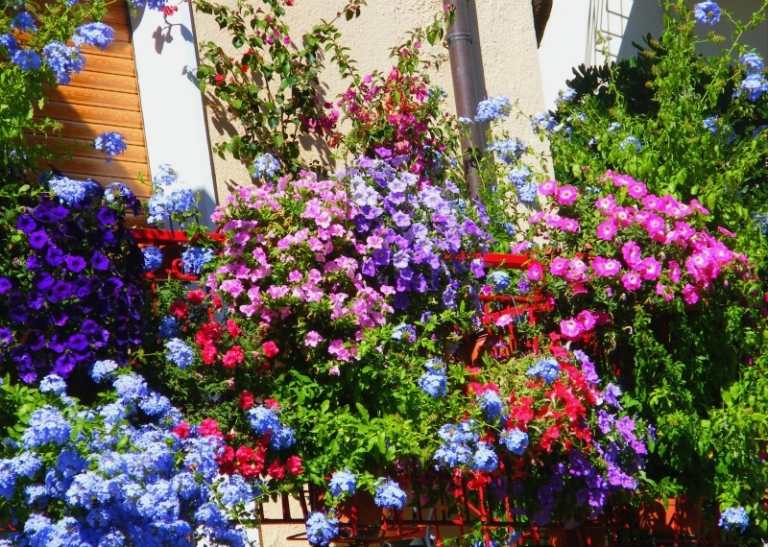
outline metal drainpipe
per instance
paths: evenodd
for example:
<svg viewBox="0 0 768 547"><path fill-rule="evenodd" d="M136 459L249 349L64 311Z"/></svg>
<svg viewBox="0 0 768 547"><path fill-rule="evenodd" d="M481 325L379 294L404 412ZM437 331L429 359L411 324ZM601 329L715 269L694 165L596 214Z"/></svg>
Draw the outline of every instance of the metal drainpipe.
<svg viewBox="0 0 768 547"><path fill-rule="evenodd" d="M482 73L477 62L480 58L480 53L476 48L480 45L474 33L472 24L477 18L474 0L449 0L454 12L453 23L446 37L448 45L457 113L459 117L474 118L477 105L484 97L485 83L481 81ZM474 149L478 155L483 151L485 144L485 124L471 124L469 137L463 140L462 145L464 152L464 168L467 178L469 194L472 199L478 199L480 186L480 177L470 150Z"/></svg>

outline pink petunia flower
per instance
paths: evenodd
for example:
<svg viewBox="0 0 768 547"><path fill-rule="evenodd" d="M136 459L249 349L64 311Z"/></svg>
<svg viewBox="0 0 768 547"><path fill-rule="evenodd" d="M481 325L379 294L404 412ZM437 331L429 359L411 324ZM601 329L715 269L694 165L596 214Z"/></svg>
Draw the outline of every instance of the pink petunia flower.
<svg viewBox="0 0 768 547"><path fill-rule="evenodd" d="M538 188L539 193L546 196L554 195L557 191L558 187L557 181L550 179L540 184Z"/></svg>
<svg viewBox="0 0 768 547"><path fill-rule="evenodd" d="M657 282L655 289L655 294L663 298L665 302L670 302L674 296L672 292L667 286L660 282Z"/></svg>
<svg viewBox="0 0 768 547"><path fill-rule="evenodd" d="M582 260L578 258L572 258L569 262L567 271L565 276L568 281L575 282L581 282L586 280L588 268L587 264Z"/></svg>
<svg viewBox="0 0 768 547"><path fill-rule="evenodd" d="M647 195L648 191L646 185L639 181L633 180L627 184L627 191L629 196L637 200L640 200Z"/></svg>
<svg viewBox="0 0 768 547"><path fill-rule="evenodd" d="M626 264L630 267L633 267L641 262L642 258L642 251L639 245L635 241L631 240L622 245L622 255Z"/></svg>
<svg viewBox="0 0 768 547"><path fill-rule="evenodd" d="M549 271L553 275L559 277L563 277L568 270L569 266L569 260L563 257L556 257L551 260Z"/></svg>
<svg viewBox="0 0 768 547"><path fill-rule="evenodd" d="M582 330L581 326L577 320L571 318L560 321L559 325L561 334L566 338L571 339L575 339L581 334Z"/></svg>
<svg viewBox="0 0 768 547"><path fill-rule="evenodd" d="M612 219L608 219L599 224L596 229L597 237L602 240L607 241L612 241L615 237L618 231L616 224Z"/></svg>
<svg viewBox="0 0 768 547"><path fill-rule="evenodd" d="M681 278L681 269L679 263L671 259L668 263L668 267L669 277L672 282L676 284L680 282Z"/></svg>
<svg viewBox="0 0 768 547"><path fill-rule="evenodd" d="M638 290L642 287L642 279L638 273L633 271L631 271L624 274L621 278L621 282L624 288L629 292L634 292Z"/></svg>
<svg viewBox="0 0 768 547"><path fill-rule="evenodd" d="M592 262L592 267L595 273L599 277L616 277L621 271L621 264L616 259L608 259L601 257L595 257Z"/></svg>
<svg viewBox="0 0 768 547"><path fill-rule="evenodd" d="M539 262L534 262L528 267L526 275L530 281L538 282L542 280L544 275L544 271L542 266Z"/></svg>
<svg viewBox="0 0 768 547"><path fill-rule="evenodd" d="M700 298L696 288L689 284L686 284L682 290L682 294L684 302L689 305L694 305L699 302Z"/></svg>
<svg viewBox="0 0 768 547"><path fill-rule="evenodd" d="M661 276L661 265L658 260L652 257L647 257L638 264L633 267L634 270L638 272L643 279L649 281L655 281Z"/></svg>
<svg viewBox="0 0 768 547"><path fill-rule="evenodd" d="M557 188L556 193L556 200L560 205L569 206L573 205L579 197L579 193L576 187L572 185L565 185Z"/></svg>
<svg viewBox="0 0 768 547"><path fill-rule="evenodd" d="M610 214L614 211L616 207L616 203L615 198L613 194L609 194L599 198L595 202L595 207L603 213Z"/></svg>
<svg viewBox="0 0 768 547"><path fill-rule="evenodd" d="M227 279L221 283L221 289L228 294L233 298L236 298L245 291L240 280L234 279Z"/></svg>
<svg viewBox="0 0 768 547"><path fill-rule="evenodd" d="M576 317L576 321L577 321L583 333L584 332L591 331L596 326L598 317L597 315L589 310L582 310Z"/></svg>
<svg viewBox="0 0 768 547"><path fill-rule="evenodd" d="M580 226L579 222L575 219L569 218L562 218L560 222L559 228L563 231L569 233L576 233L580 231Z"/></svg>

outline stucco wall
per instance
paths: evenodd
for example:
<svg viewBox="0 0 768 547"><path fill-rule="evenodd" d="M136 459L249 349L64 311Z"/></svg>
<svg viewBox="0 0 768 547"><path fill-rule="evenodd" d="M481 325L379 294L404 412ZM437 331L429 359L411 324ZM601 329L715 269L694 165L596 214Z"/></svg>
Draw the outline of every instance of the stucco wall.
<svg viewBox="0 0 768 547"><path fill-rule="evenodd" d="M540 74L533 25L531 5L528 0L482 0L477 2L478 20L487 91L489 95L505 95L518 100L523 111L531 114L543 110ZM408 30L429 23L442 6L442 0L370 0L359 19L340 23L346 45L350 47L361 71L384 70L391 66L388 54L390 48L403 41ZM296 37L321 19L331 19L344 4L345 0L297 0L294 7L289 8L288 18ZM235 160L214 157L214 168L220 197L225 194L227 185L248 183L249 178L245 167ZM203 14L195 13L196 36L200 42L211 40L223 45L230 44L229 36L219 31L215 21ZM438 72L432 75L434 83L444 88L450 94L445 104L453 110L454 102L452 92L450 69L447 59ZM508 128L512 134L532 143L535 139L526 120L517 118L508 121ZM330 70L326 79L329 98L336 97L347 86ZM226 138L226 128L213 121L210 107L207 111L211 136L214 143ZM235 0L220 0L231 4Z"/></svg>

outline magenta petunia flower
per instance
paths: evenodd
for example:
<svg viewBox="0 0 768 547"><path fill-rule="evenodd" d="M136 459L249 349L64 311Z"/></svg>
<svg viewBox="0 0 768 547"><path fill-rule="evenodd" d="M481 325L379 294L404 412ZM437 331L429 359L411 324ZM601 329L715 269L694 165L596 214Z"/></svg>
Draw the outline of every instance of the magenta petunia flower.
<svg viewBox="0 0 768 547"><path fill-rule="evenodd" d="M544 182L539 185L539 193L546 196L555 195L558 189L557 181L551 179Z"/></svg>
<svg viewBox="0 0 768 547"><path fill-rule="evenodd" d="M638 264L633 267L634 270L638 272L643 279L649 281L655 281L661 276L661 265L658 260L652 257L647 257Z"/></svg>
<svg viewBox="0 0 768 547"><path fill-rule="evenodd" d="M582 330L581 326L578 321L572 318L571 318L560 321L560 331L562 335L566 338L571 339L575 339L581 334Z"/></svg>
<svg viewBox="0 0 768 547"><path fill-rule="evenodd" d="M583 333L584 332L591 331L596 326L598 317L597 315L589 310L582 310L576 317L576 321L577 321Z"/></svg>
<svg viewBox="0 0 768 547"><path fill-rule="evenodd" d="M638 290L642 287L642 279L637 272L632 271L624 274L621 279L621 283L626 290L630 292L634 292Z"/></svg>
<svg viewBox="0 0 768 547"><path fill-rule="evenodd" d="M599 239L606 241L612 241L615 237L617 233L618 229L615 223L611 218L601 223L597 227L596 232Z"/></svg>
<svg viewBox="0 0 768 547"><path fill-rule="evenodd" d="M630 240L622 246L622 255L626 264L631 267L633 267L641 262L642 258L642 251L639 245L634 241Z"/></svg>
<svg viewBox="0 0 768 547"><path fill-rule="evenodd" d="M607 214L611 214L616 208L616 203L615 198L612 193L607 195L599 198L595 201L595 207L599 210Z"/></svg>
<svg viewBox="0 0 768 547"><path fill-rule="evenodd" d="M559 277L563 277L568 270L569 266L569 260L563 257L556 257L551 260L549 271L553 275Z"/></svg>
<svg viewBox="0 0 768 547"><path fill-rule="evenodd" d="M544 275L543 267L540 263L535 262L529 266L526 274L529 280L532 281L537 282L542 280Z"/></svg>
<svg viewBox="0 0 768 547"><path fill-rule="evenodd" d="M572 185L565 185L557 188L556 193L556 200L560 205L569 206L573 205L579 197L579 193L576 187Z"/></svg>
<svg viewBox="0 0 768 547"><path fill-rule="evenodd" d="M698 293L695 287L687 283L682 290L682 294L684 302L689 305L694 305L699 302L700 298Z"/></svg>
<svg viewBox="0 0 768 547"><path fill-rule="evenodd" d="M634 180L629 182L627 186L627 191L630 196L635 199L639 200L646 196L648 192L645 184L638 181Z"/></svg>
<svg viewBox="0 0 768 547"><path fill-rule="evenodd" d="M599 277L616 277L621 271L621 264L616 259L606 259L602 257L595 257L592 262L592 267L595 273Z"/></svg>

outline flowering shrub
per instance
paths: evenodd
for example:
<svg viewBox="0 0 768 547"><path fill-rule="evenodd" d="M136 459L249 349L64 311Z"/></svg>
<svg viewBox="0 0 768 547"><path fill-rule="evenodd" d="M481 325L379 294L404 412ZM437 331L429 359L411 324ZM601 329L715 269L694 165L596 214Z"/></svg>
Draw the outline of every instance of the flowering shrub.
<svg viewBox="0 0 768 547"><path fill-rule="evenodd" d="M218 545L246 545L245 531L235 526L237 518L247 514L245 507L260 493L236 476L223 476L218 473L217 459L222 450L222 439L202 426L195 428L180 420L179 414L167 398L149 389L144 379L133 373L116 375L109 367L102 366L93 379L103 382L109 380L113 386L111 398L89 409L65 394L66 385L59 377L47 376L36 396L30 389L8 384L0 386L0 409L7 410L12 400L24 397L35 400L34 404L14 408L23 426L14 437L5 439L0 464L0 517L5 525L0 537L17 545L115 545L144 543L155 545L196 545L199 539Z"/></svg>
<svg viewBox="0 0 768 547"><path fill-rule="evenodd" d="M125 212L138 210L138 199L123 185L116 183L103 189L95 182L56 177L49 181L49 192L40 195L35 203L16 218L16 237L24 242L24 250L14 257L16 268L13 276L0 276L0 361L15 368L23 381L31 383L51 371L66 379L77 366L89 365L99 357L114 356L123 362L143 339L144 288L138 251L124 224Z"/></svg>

